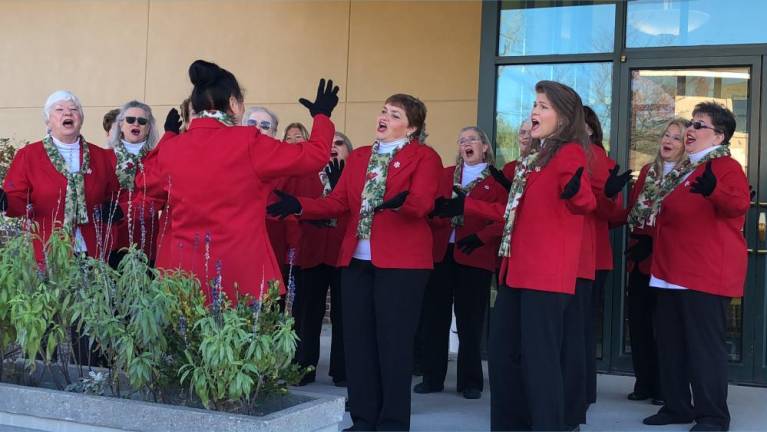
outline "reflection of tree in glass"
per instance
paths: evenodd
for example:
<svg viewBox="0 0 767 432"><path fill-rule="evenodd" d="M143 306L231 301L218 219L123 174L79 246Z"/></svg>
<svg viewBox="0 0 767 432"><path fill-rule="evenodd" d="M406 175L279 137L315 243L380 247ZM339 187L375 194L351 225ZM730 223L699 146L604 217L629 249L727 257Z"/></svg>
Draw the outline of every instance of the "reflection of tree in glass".
<svg viewBox="0 0 767 432"><path fill-rule="evenodd" d="M640 71L632 71L632 95L631 104L630 165L631 169L637 171L645 164L653 160L658 150L659 137L663 132L664 125L675 116L676 81L674 77L646 77L640 76Z"/></svg>
<svg viewBox="0 0 767 432"><path fill-rule="evenodd" d="M520 54L515 52L519 50L519 46L523 36L525 34L523 26L523 16L520 10L504 10L501 14L498 53L502 56Z"/></svg>

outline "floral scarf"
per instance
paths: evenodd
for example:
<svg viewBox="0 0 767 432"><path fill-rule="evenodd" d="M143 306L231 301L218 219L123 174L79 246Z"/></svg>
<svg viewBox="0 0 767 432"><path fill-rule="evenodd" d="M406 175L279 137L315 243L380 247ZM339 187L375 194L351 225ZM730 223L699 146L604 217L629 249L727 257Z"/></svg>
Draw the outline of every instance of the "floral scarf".
<svg viewBox="0 0 767 432"><path fill-rule="evenodd" d="M196 118L212 118L228 126L235 126L235 122L233 118L230 114L221 111L215 110L205 110L196 114Z"/></svg>
<svg viewBox="0 0 767 432"><path fill-rule="evenodd" d="M86 203L85 194L84 175L90 173L90 158L88 145L83 136L79 137L82 154L82 162L79 171L74 173L70 172L64 159L55 145L51 136L47 135L42 141L45 150L51 162L57 171L67 179L67 185L65 193L64 224L64 229L71 229L77 225L88 223L88 211Z"/></svg>
<svg viewBox="0 0 767 432"><path fill-rule="evenodd" d="M144 168L141 162L149 151L148 145L144 144L137 155L134 155L127 150L122 140L118 140L115 146L114 151L117 161L116 170L116 174L121 188L131 191L134 191L134 182L137 171Z"/></svg>
<svg viewBox="0 0 767 432"><path fill-rule="evenodd" d="M520 202L525 190L528 175L537 161L539 153L538 151L533 151L526 156L520 159L516 165L514 175L510 189L506 208L504 214L504 224L498 256L508 257L510 253L510 246L517 208Z"/></svg>
<svg viewBox="0 0 767 432"><path fill-rule="evenodd" d="M628 217L628 224L631 230L648 226L654 226L660 210L661 202L691 173L699 166L713 159L720 157L730 156L729 146L723 144L717 149L712 151L696 163L692 163L688 157L679 163L665 176L656 172L655 165L651 166L648 171L645 183L639 195L637 200Z"/></svg>
<svg viewBox="0 0 767 432"><path fill-rule="evenodd" d="M475 186L490 175L489 163L476 178L464 187L462 185L462 178L464 162L462 160L461 163L457 164L453 174L453 186L461 189L467 196ZM451 218L451 223L452 227L459 227L464 225L464 215L462 214ZM454 189L452 193L452 198L456 198L457 194Z"/></svg>
<svg viewBox="0 0 767 432"><path fill-rule="evenodd" d="M383 199L386 189L386 180L388 172L389 163L403 146L395 148L391 153L378 153L380 144L377 140L373 145L366 173L361 199L360 216L356 232L359 239L369 239L370 236L375 207L383 203Z"/></svg>
<svg viewBox="0 0 767 432"><path fill-rule="evenodd" d="M328 195L332 192L332 186L328 176L324 169L319 172L319 176L322 186L323 186L322 197L326 197ZM333 227L337 226L337 219L333 218L328 220L327 225L329 227Z"/></svg>

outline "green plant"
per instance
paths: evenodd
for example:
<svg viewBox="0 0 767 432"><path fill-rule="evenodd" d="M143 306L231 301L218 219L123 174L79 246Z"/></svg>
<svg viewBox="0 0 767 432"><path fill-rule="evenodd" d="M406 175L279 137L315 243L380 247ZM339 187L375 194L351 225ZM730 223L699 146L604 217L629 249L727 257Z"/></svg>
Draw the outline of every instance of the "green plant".
<svg viewBox="0 0 767 432"><path fill-rule="evenodd" d="M8 169L17 149L27 144L27 142L21 143L16 143L9 138L0 138L0 183L4 179Z"/></svg>

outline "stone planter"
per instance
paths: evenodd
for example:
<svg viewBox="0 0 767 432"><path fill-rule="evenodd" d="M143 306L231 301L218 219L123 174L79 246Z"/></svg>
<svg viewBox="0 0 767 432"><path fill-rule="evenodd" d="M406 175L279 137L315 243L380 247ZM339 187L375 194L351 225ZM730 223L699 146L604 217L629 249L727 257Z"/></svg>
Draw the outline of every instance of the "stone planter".
<svg viewBox="0 0 767 432"><path fill-rule="evenodd" d="M0 426L5 425L43 431L60 432L74 431L82 432L133 431L173 432L250 431L319 431L323 432L338 431L344 414L344 398L292 390L291 394L301 397L305 401L285 409L260 417L233 414L215 411L109 397L95 396L62 391L0 383Z"/></svg>

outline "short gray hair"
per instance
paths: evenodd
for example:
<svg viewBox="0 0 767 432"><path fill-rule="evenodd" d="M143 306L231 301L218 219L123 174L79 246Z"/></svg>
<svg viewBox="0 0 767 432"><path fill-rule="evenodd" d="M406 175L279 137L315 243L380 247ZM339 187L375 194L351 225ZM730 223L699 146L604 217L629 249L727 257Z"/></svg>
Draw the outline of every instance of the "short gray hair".
<svg viewBox="0 0 767 432"><path fill-rule="evenodd" d="M128 109L135 108L141 109L146 113L147 119L147 125L149 128L145 146L150 150L154 149L158 141L159 134L158 134L156 126L156 121L151 109L147 104L134 100L133 100L126 103L120 107L119 112L112 126L112 131L111 138L108 143L108 148L115 148L116 144L123 138L120 128L126 116L125 114Z"/></svg>
<svg viewBox="0 0 767 432"><path fill-rule="evenodd" d="M339 136L343 140L344 144L350 154L353 150L353 146L350 140L344 133L336 131L335 135Z"/></svg>
<svg viewBox="0 0 767 432"><path fill-rule="evenodd" d="M279 122L278 116L272 111L265 107L259 106L252 106L246 110L242 118L242 125L246 126L248 120L253 113L258 112L263 112L270 116L272 120L272 124L271 131L276 135L277 130Z"/></svg>
<svg viewBox="0 0 767 432"><path fill-rule="evenodd" d="M80 114L82 120L84 120L84 113L82 105L78 97L69 91L67 90L59 90L52 93L47 99L43 108L43 117L45 122L47 123L49 119L51 110L52 110L54 105L59 102L66 101L73 102L76 106Z"/></svg>

